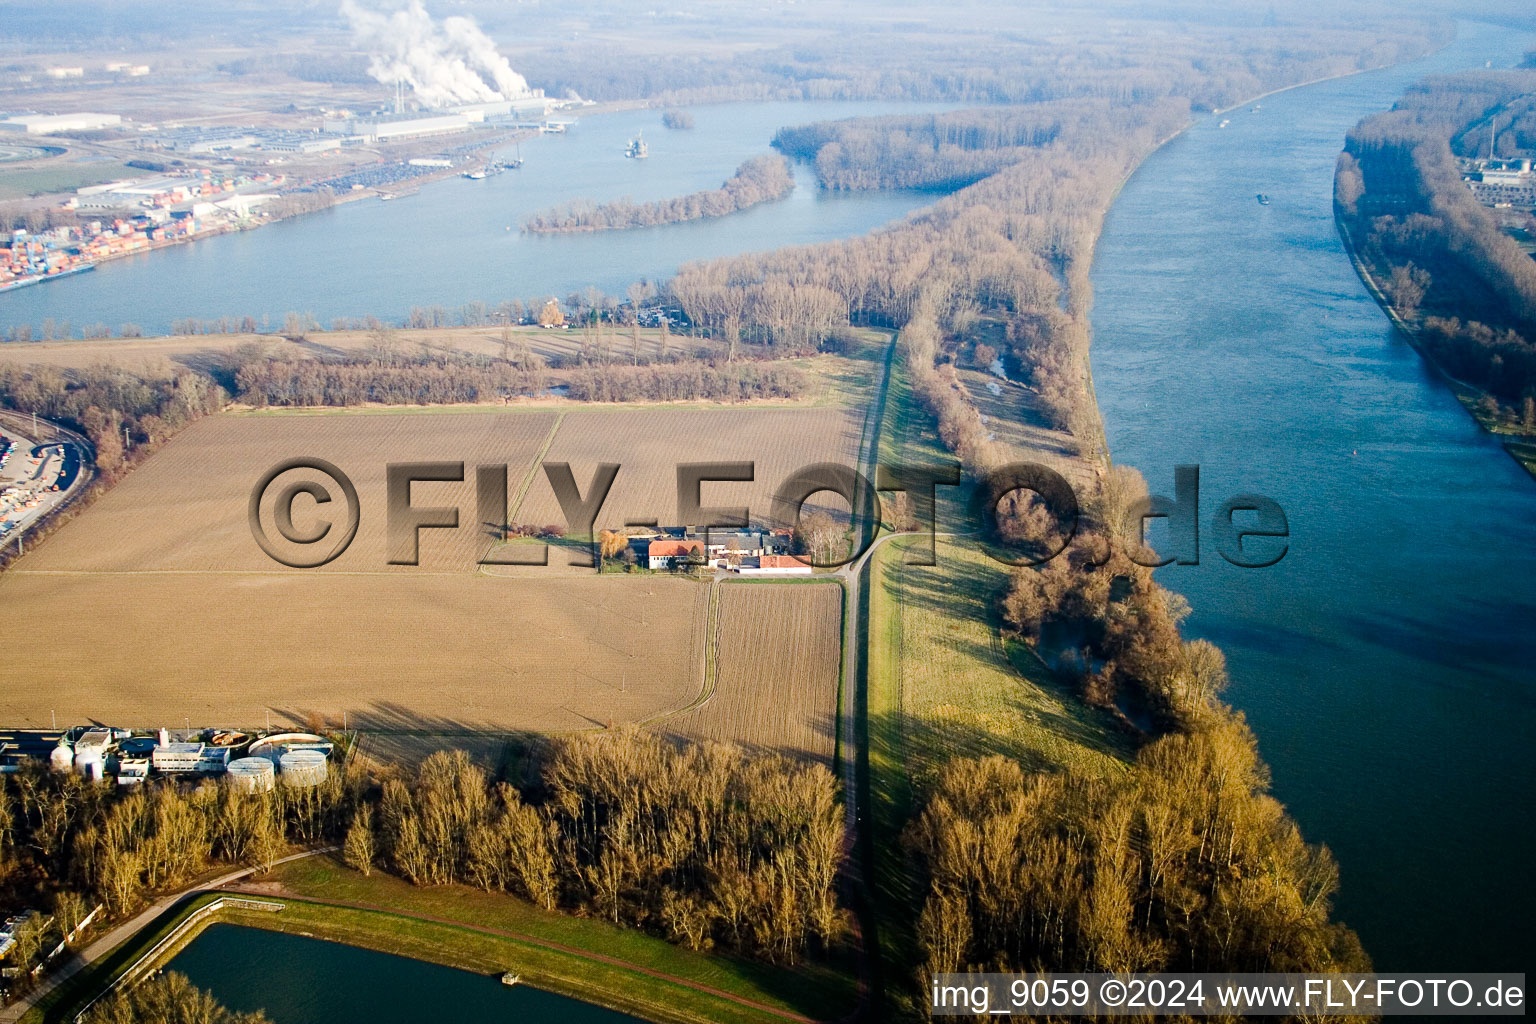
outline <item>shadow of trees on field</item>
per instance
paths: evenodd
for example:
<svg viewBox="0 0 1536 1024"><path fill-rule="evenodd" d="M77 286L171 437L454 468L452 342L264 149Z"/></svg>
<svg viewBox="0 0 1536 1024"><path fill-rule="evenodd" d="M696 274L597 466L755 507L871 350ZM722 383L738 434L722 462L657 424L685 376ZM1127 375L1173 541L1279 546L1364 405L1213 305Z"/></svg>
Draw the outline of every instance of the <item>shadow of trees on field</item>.
<svg viewBox="0 0 1536 1024"><path fill-rule="evenodd" d="M902 566L900 570L886 573L880 583L887 601L908 611L935 616L944 624L935 634L956 657L994 665L1018 679L1019 689L995 695L1002 713L1016 715L1067 741L1124 758L1133 755L1135 743L1113 715L1084 707L1074 683L1039 660L1025 643L1004 637L997 599L1005 586L1007 567L945 558L940 557L938 566ZM1054 770L1064 766L1047 761L1039 752L1022 746L1018 737L990 732L957 721L909 714L888 725L905 738L909 750L892 754L902 758L910 770L928 770L919 751L942 752L944 756L978 757L999 754L1020 760L1028 770ZM1027 701L1022 687L1027 683L1059 701L1059 707ZM884 732L873 719L870 723L870 740ZM973 630L977 623L985 625L984 639Z"/></svg>
<svg viewBox="0 0 1536 1024"><path fill-rule="evenodd" d="M537 743L538 733L500 728L489 722L426 713L398 702L375 701L362 708L347 709L345 725L359 734L359 753L381 761L412 767L436 750L462 749L488 770L500 771L507 765L510 753ZM288 724L302 723L301 727L340 728L343 723L341 718L333 714L320 718L302 709L272 708L274 725L280 717Z"/></svg>

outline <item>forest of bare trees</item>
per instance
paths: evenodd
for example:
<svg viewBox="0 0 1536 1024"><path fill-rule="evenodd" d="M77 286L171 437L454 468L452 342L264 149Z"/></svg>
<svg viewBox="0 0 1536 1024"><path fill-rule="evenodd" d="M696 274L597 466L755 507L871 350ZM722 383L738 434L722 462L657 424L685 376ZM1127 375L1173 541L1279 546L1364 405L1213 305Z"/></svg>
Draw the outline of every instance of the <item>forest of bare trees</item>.
<svg viewBox="0 0 1536 1024"><path fill-rule="evenodd" d="M1137 116L1128 105L1110 100L1096 99L1036 103L998 109L970 109L930 115L853 118L782 129L775 135L774 146L795 158L812 162L822 187L839 190L894 188L958 189L1020 162L1024 151L1043 148L1062 138L1083 139L1094 133L1119 136Z"/></svg>
<svg viewBox="0 0 1536 1024"><path fill-rule="evenodd" d="M736 402L757 399L792 399L804 394L807 387L806 375L795 368L772 362L737 362L712 364L699 360L638 367L615 365L580 368L563 374L572 400L612 402L647 401L651 402L704 400L718 402Z"/></svg>
<svg viewBox="0 0 1536 1024"><path fill-rule="evenodd" d="M492 782L462 753L435 753L423 763L414 779L386 781L376 815L355 820L345 842L356 866L365 870L375 862L418 885L465 883L482 889L512 892L546 909L576 910L649 931L694 949L719 947L786 963L834 942L845 927L834 889L842 858L843 819L834 778L825 768L771 755L749 757L737 748L715 744L675 746L649 732L620 730L551 740L533 782L521 788Z"/></svg>
<svg viewBox="0 0 1536 1024"><path fill-rule="evenodd" d="M1448 373L1486 392L1499 412L1525 421L1525 429L1536 431L1536 263L1500 226L1493 212L1480 204L1465 183L1455 156L1488 157L1492 121L1504 126L1494 140L1498 157L1536 156L1536 123L1529 95L1536 91L1536 72L1488 71L1429 79L1408 92L1392 111L1367 118L1350 132L1335 178L1336 213L1358 257L1401 319L1411 326L1426 353Z"/></svg>
<svg viewBox="0 0 1536 1024"><path fill-rule="evenodd" d="M730 60L659 44L638 49L619 40L561 41L520 54L520 70L555 93L568 89L599 100L648 96L656 106L743 100L913 100L971 104L1026 103L1063 98L1148 99L1179 95L1198 108L1224 107L1282 85L1396 62L1422 53L1450 37L1449 22L1410 18L1387 3L1358 3L1344 9L1286 3L1239 13L1212 0L1172 7L1116 6L1114 21L1069 6L1032 4L1005 7L968 3L946 8L942 20L921 14L883 19L878 33L843 9L822 6L755 17L733 8L704 8L679 14L665 31L697 33L705 23L711 35L728 38L749 31L790 33L792 42L735 49Z"/></svg>
<svg viewBox="0 0 1536 1024"><path fill-rule="evenodd" d="M460 752L433 753L410 775L389 764L366 771L338 762L318 788L244 792L226 781L161 779L127 792L35 763L0 779L0 902L46 909L20 935L14 962L28 962L72 932L94 904L103 904L110 920L122 920L158 893L176 891L216 864L267 867L292 848L339 842L346 862L365 873L381 868L418 885L462 884L519 895L543 908L597 915L697 949L721 948L782 963L821 953L840 939L846 925L835 891L845 839L836 781L824 767L716 744L678 745L647 732L617 730L551 740L532 751L533 770L519 786L495 778Z"/></svg>
<svg viewBox="0 0 1536 1024"><path fill-rule="evenodd" d="M523 225L525 230L536 233L556 233L639 228L723 216L786 196L794 187L793 176L785 159L776 155L763 155L746 160L718 189L696 192L685 196L639 204L626 200L599 204L578 200L532 216Z"/></svg>
<svg viewBox="0 0 1536 1024"><path fill-rule="evenodd" d="M190 370L179 371L168 379L151 377L105 363L67 373L48 365L0 366L0 406L58 421L83 432L95 447L97 468L109 479L122 471L131 462L148 456L164 441L190 423L223 407L228 397L210 377Z"/></svg>
<svg viewBox="0 0 1536 1024"><path fill-rule="evenodd" d="M1268 771L1256 754L1254 736L1240 718L1225 718L1205 728L1160 738L1141 749L1134 774L1109 779L1025 772L1017 762L1000 757L952 761L943 771L924 808L906 832L905 841L923 869L930 890L918 926L925 975L968 969L1123 971L1368 971L1371 966L1352 931L1329 922L1330 899L1337 886L1337 869L1326 849L1307 845L1279 803L1268 795Z"/></svg>
<svg viewBox="0 0 1536 1024"><path fill-rule="evenodd" d="M223 1006L208 993L193 986L186 976L178 972L166 972L135 986L117 989L91 1008L83 1019L83 1024L220 1024L271 1024L263 1013L237 1013Z"/></svg>
<svg viewBox="0 0 1536 1024"><path fill-rule="evenodd" d="M429 405L486 402L541 394L547 385L547 375L540 364L524 368L506 360L466 355L420 355L383 360L370 357L325 359L256 359L241 365L235 379L235 399L257 407L357 406L369 403L392 405Z"/></svg>

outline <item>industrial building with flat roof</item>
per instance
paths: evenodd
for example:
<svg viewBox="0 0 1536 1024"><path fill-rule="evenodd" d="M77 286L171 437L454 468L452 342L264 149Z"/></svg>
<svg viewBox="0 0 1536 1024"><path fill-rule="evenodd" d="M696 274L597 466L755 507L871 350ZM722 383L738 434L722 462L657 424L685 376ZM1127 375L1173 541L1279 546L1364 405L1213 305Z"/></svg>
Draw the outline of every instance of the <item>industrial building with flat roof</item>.
<svg viewBox="0 0 1536 1024"><path fill-rule="evenodd" d="M122 121L121 116L116 114L86 113L67 114L17 114L0 119L0 130L37 135L42 135L70 131L86 131L118 126Z"/></svg>

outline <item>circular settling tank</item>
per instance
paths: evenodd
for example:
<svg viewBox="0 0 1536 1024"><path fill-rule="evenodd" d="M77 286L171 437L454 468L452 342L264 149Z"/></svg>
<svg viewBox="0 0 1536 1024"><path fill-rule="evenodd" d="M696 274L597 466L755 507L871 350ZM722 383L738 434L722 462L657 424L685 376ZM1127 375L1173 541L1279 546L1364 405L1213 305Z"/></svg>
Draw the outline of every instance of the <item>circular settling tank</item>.
<svg viewBox="0 0 1536 1024"><path fill-rule="evenodd" d="M226 773L231 785L242 792L257 793L270 791L274 787L275 766L269 759L261 757L246 757L233 760L229 763Z"/></svg>
<svg viewBox="0 0 1536 1024"><path fill-rule="evenodd" d="M283 785L295 788L308 788L316 786L324 782L327 776L328 766L326 755L317 750L302 749L289 751L281 755L279 763Z"/></svg>

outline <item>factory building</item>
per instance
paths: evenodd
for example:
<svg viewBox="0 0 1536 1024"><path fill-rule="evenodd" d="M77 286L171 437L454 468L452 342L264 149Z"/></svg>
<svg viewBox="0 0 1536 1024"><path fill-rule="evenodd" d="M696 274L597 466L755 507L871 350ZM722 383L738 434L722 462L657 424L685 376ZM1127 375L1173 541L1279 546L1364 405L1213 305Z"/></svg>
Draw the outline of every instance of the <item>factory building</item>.
<svg viewBox="0 0 1536 1024"><path fill-rule="evenodd" d="M177 128L146 137L146 142L167 150L195 154L206 154L258 148L264 151L306 154L327 152L341 148L345 138L341 135L321 132L215 126Z"/></svg>
<svg viewBox="0 0 1536 1024"><path fill-rule="evenodd" d="M307 155L332 151L340 149L344 142L344 136L337 134L318 132L286 131L268 131L257 134L257 144L263 151L295 153L302 155Z"/></svg>
<svg viewBox="0 0 1536 1024"><path fill-rule="evenodd" d="M484 122L484 115L476 112L422 112L405 114L382 114L328 118L322 122L323 131L362 139L368 142L467 131L473 123Z"/></svg>
<svg viewBox="0 0 1536 1024"><path fill-rule="evenodd" d="M0 119L0 130L36 135L41 135L71 131L87 131L118 126L122 121L121 116L116 114L86 113L67 114L19 114Z"/></svg>
<svg viewBox="0 0 1536 1024"><path fill-rule="evenodd" d="M449 108L455 113L465 114L487 122L536 118L542 119L549 113L550 103L544 96L542 90L537 90L531 95L526 97L460 105Z"/></svg>
<svg viewBox="0 0 1536 1024"><path fill-rule="evenodd" d="M256 133L245 129L230 127L199 127L178 129L161 134L157 140L162 148L191 154L208 153L250 148L257 144Z"/></svg>

